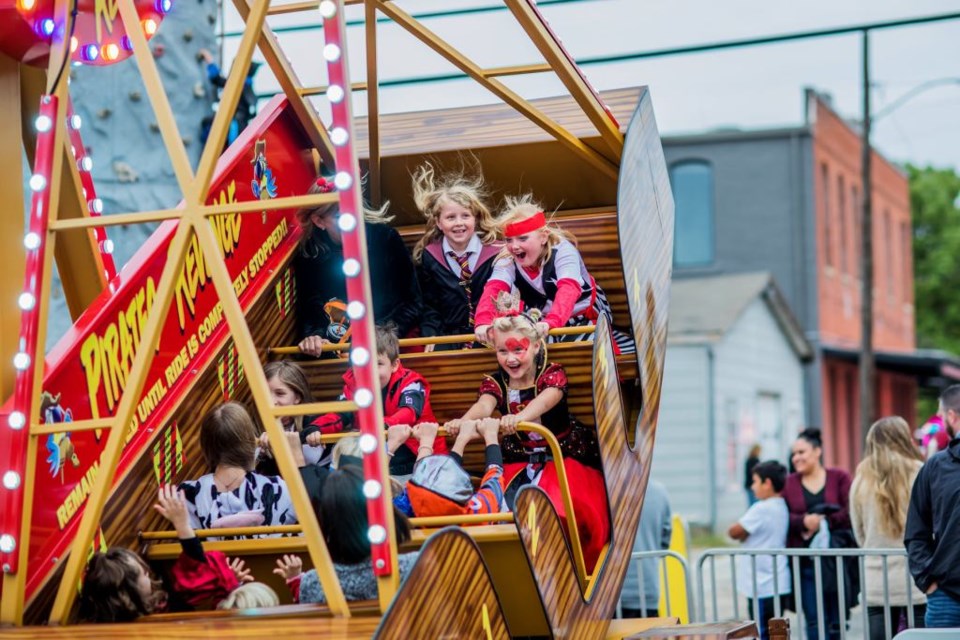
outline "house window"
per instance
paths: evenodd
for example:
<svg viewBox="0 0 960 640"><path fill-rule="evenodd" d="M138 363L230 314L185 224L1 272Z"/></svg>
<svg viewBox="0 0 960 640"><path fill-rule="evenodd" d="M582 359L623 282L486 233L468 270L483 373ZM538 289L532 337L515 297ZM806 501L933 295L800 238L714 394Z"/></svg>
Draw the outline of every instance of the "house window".
<svg viewBox="0 0 960 640"><path fill-rule="evenodd" d="M849 263L847 221L847 211L845 199L845 187L843 175L838 176L837 192L838 202L839 230L839 267L843 273L850 273L851 271Z"/></svg>
<svg viewBox="0 0 960 640"><path fill-rule="evenodd" d="M830 198L829 171L826 163L821 163L821 179L823 210L823 238L825 262L826 266L831 267L835 264L833 252L831 203Z"/></svg>
<svg viewBox="0 0 960 640"><path fill-rule="evenodd" d="M673 165L670 171L671 184L675 203L675 228L674 262L677 267L710 265L714 260L714 216L713 173L711 165L702 161L686 161Z"/></svg>

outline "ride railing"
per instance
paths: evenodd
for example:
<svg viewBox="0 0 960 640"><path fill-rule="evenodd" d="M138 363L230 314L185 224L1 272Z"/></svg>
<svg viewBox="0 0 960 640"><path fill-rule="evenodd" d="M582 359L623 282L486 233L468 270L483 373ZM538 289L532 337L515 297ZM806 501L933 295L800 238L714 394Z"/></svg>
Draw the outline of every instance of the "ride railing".
<svg viewBox="0 0 960 640"><path fill-rule="evenodd" d="M568 480L559 443L553 433L541 425L522 421L517 426L517 431L535 433L547 443L554 461L565 513L570 545L581 584L586 584L588 577ZM449 516L415 517L410 519L410 524L416 528L432 529L448 526L467 526L494 523L513 523L513 512ZM205 529L195 531L197 538L231 538L268 535L300 535L302 531L299 525L283 525ZM143 542L163 542L177 539L175 531L143 531L138 535ZM321 436L321 443L335 442L349 436L358 436L358 432L343 432ZM439 429L438 437L447 436L445 429ZM266 541L259 539L255 542L262 547Z"/></svg>
<svg viewBox="0 0 960 640"><path fill-rule="evenodd" d="M644 561L655 560L657 564L656 575L659 585L655 593L663 605L662 614L669 618L678 617L682 618L682 613L685 612L692 617L695 610L694 603L693 578L687 559L678 552L671 550L653 550L632 552L625 583L631 576L637 578L638 594L637 600L621 597L617 604L617 618L623 617L624 608L635 609L641 611L649 609L646 604L648 594L644 578ZM672 596L672 578L669 569L669 562L675 562L682 571L682 587L686 599L686 603L675 603Z"/></svg>
<svg viewBox="0 0 960 640"><path fill-rule="evenodd" d="M914 601L913 581L905 562L902 576L891 575L888 567L890 558L906 558L906 552L904 548L882 549L799 549L734 549L718 548L703 551L697 562L697 578L699 609L699 620L704 621L733 617L740 620L742 598L752 602L752 609L755 614L760 611L758 589L757 558L772 558L773 578L773 593L793 593L795 602L796 628L798 635L806 628L802 593L800 564L803 559L809 559L813 564L818 640L826 640L830 636L825 624L824 611L827 598L835 598L840 619L838 632L841 639L868 637L870 627L869 616L864 595L867 584L866 558L881 558L882 594L885 639L891 640L897 627L898 620L892 620L892 609L903 605L891 604L891 586L898 581L906 587L905 621L907 629L915 627L918 622L915 617L914 606L922 603ZM850 558L856 559L860 587L859 602L862 633L857 633L854 629L859 626L856 615L852 612L848 620L845 614L847 599L844 562ZM738 567L737 558L748 558L748 572L751 597L740 594L737 587ZM772 598L775 618L783 617L783 604L780 596ZM778 557L789 558L787 576L778 570ZM709 564L709 600L712 606L708 614L705 572ZM721 567L718 572L718 559L729 562L729 574ZM825 581L826 569L832 569L835 583ZM724 573L718 583L718 573ZM721 593L725 606L721 608Z"/></svg>

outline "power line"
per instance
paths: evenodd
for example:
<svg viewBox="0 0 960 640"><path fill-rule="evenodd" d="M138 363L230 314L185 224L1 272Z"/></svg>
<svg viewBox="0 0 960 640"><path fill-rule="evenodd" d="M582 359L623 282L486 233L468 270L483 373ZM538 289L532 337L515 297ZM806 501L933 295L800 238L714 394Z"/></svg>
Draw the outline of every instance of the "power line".
<svg viewBox="0 0 960 640"><path fill-rule="evenodd" d="M652 58L701 53L720 50L775 44L800 40L839 36L865 32L891 29L960 19L960 12L955 12L897 20L866 23L841 27L717 42L610 55L576 58L577 65L583 67L601 64L608 64ZM381 80L377 85L381 88L387 88L419 84L426 84L468 79L468 75L458 72L452 73L418 76ZM558 4L591 0L540 0L539 5ZM279 91L258 94L259 99L270 98ZM494 7L486 7L462 11L492 11ZM456 14L448 11L435 13Z"/></svg>
<svg viewBox="0 0 960 640"><path fill-rule="evenodd" d="M431 19L488 13L502 12L509 8L504 4L450 10L440 10L417 13L411 16L419 21ZM273 33L285 33L316 30L322 30L322 23L312 23L303 25L295 25L273 28ZM582 4L599 0L539 0L538 7L568 4ZM346 21L346 27L357 27L366 25L364 19L355 19ZM223 33L221 38L233 38L240 37L245 33L241 30ZM376 23L393 23L390 18L385 16L376 19Z"/></svg>

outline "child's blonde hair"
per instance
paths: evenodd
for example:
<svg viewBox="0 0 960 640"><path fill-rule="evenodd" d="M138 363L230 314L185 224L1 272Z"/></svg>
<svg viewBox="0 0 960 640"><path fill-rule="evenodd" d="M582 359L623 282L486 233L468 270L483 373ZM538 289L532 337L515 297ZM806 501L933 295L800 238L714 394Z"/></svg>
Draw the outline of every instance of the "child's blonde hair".
<svg viewBox="0 0 960 640"><path fill-rule="evenodd" d="M362 451L359 444L359 437L355 436L349 436L339 440L334 447L332 453L332 459L331 466L335 469L339 469L341 466L340 462L342 457L352 457L362 459Z"/></svg>
<svg viewBox="0 0 960 640"><path fill-rule="evenodd" d="M301 229L300 248L304 254L317 253L324 251L325 247L319 247L312 241L314 225L312 219L314 214L323 216L339 208L339 202L333 202L315 207L307 207L299 209L296 213L296 217L298 224ZM378 209L363 208L363 219L367 222L377 224L384 224L393 220L394 216L390 216L386 213L390 205L388 200ZM321 176L311 183L306 195L317 195L334 191L333 178L325 178Z"/></svg>
<svg viewBox="0 0 960 640"><path fill-rule="evenodd" d="M500 214L496 221L497 229L500 236L505 237L505 232L508 225L524 221L544 211L542 205L533 199L533 195L529 193L519 196L507 196ZM540 265L549 260L553 249L563 240L567 240L576 246L577 242L573 235L554 224L551 216L540 230L545 232L547 237L546 250L539 260ZM505 247L497 257L511 257L510 251Z"/></svg>
<svg viewBox="0 0 960 640"><path fill-rule="evenodd" d="M225 599L217 604L217 609L221 610L263 608L279 606L280 602L277 594L272 588L261 582L251 582L242 585L230 592Z"/></svg>
<svg viewBox="0 0 960 640"><path fill-rule="evenodd" d="M529 339L534 343L543 341L545 336L540 331L536 325L540 321L542 312L538 309L532 309L527 312L519 312L520 303L519 295L508 292L500 292L496 300L496 307L500 315L494 319L491 326L494 331L503 333L516 332ZM541 346L541 351L545 351L546 347L545 341Z"/></svg>
<svg viewBox="0 0 960 640"><path fill-rule="evenodd" d="M496 224L492 213L484 201L489 195L486 190L484 180L477 167L476 176L468 176L464 170L439 176L431 163L427 162L418 167L413 176L413 197L416 205L426 219L425 230L412 252L414 262L420 264L425 247L441 237L442 233L437 225L440 211L444 201L450 201L470 211L476 220L475 230L484 244L492 243L496 238Z"/></svg>

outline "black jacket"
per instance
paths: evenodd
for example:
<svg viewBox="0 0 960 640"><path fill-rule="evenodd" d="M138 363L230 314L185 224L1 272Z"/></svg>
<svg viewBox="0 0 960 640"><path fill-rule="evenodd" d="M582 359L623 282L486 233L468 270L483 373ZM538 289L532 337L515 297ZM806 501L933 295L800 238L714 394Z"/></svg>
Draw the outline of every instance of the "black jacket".
<svg viewBox="0 0 960 640"><path fill-rule="evenodd" d="M442 240L437 240L424 248L420 263L417 267L417 273L423 300L422 335L426 337L465 334L473 334L473 329L469 323L471 311L475 311L482 296L484 287L492 272L496 256L501 249L501 245L484 245L474 272L470 280L471 297L468 302L465 286L461 282L459 274L452 271L442 251Z"/></svg>
<svg viewBox="0 0 960 640"><path fill-rule="evenodd" d="M913 486L905 527L904 540L908 555L910 569L917 587L924 593L934 581L947 593L960 601L960 507L960 437L953 439L947 449L932 456L920 470Z"/></svg>
<svg viewBox="0 0 960 640"><path fill-rule="evenodd" d="M409 253L398 233L389 225L365 223L366 237L375 320L379 324L393 322L397 327L399 336L404 337L419 323L422 304L420 290ZM342 247L332 242L326 232L314 227L312 238L297 251L295 262L299 332L300 338L315 335L331 338L325 334L330 321L323 308L330 299L336 298L346 302L346 282L342 269L344 261Z"/></svg>

